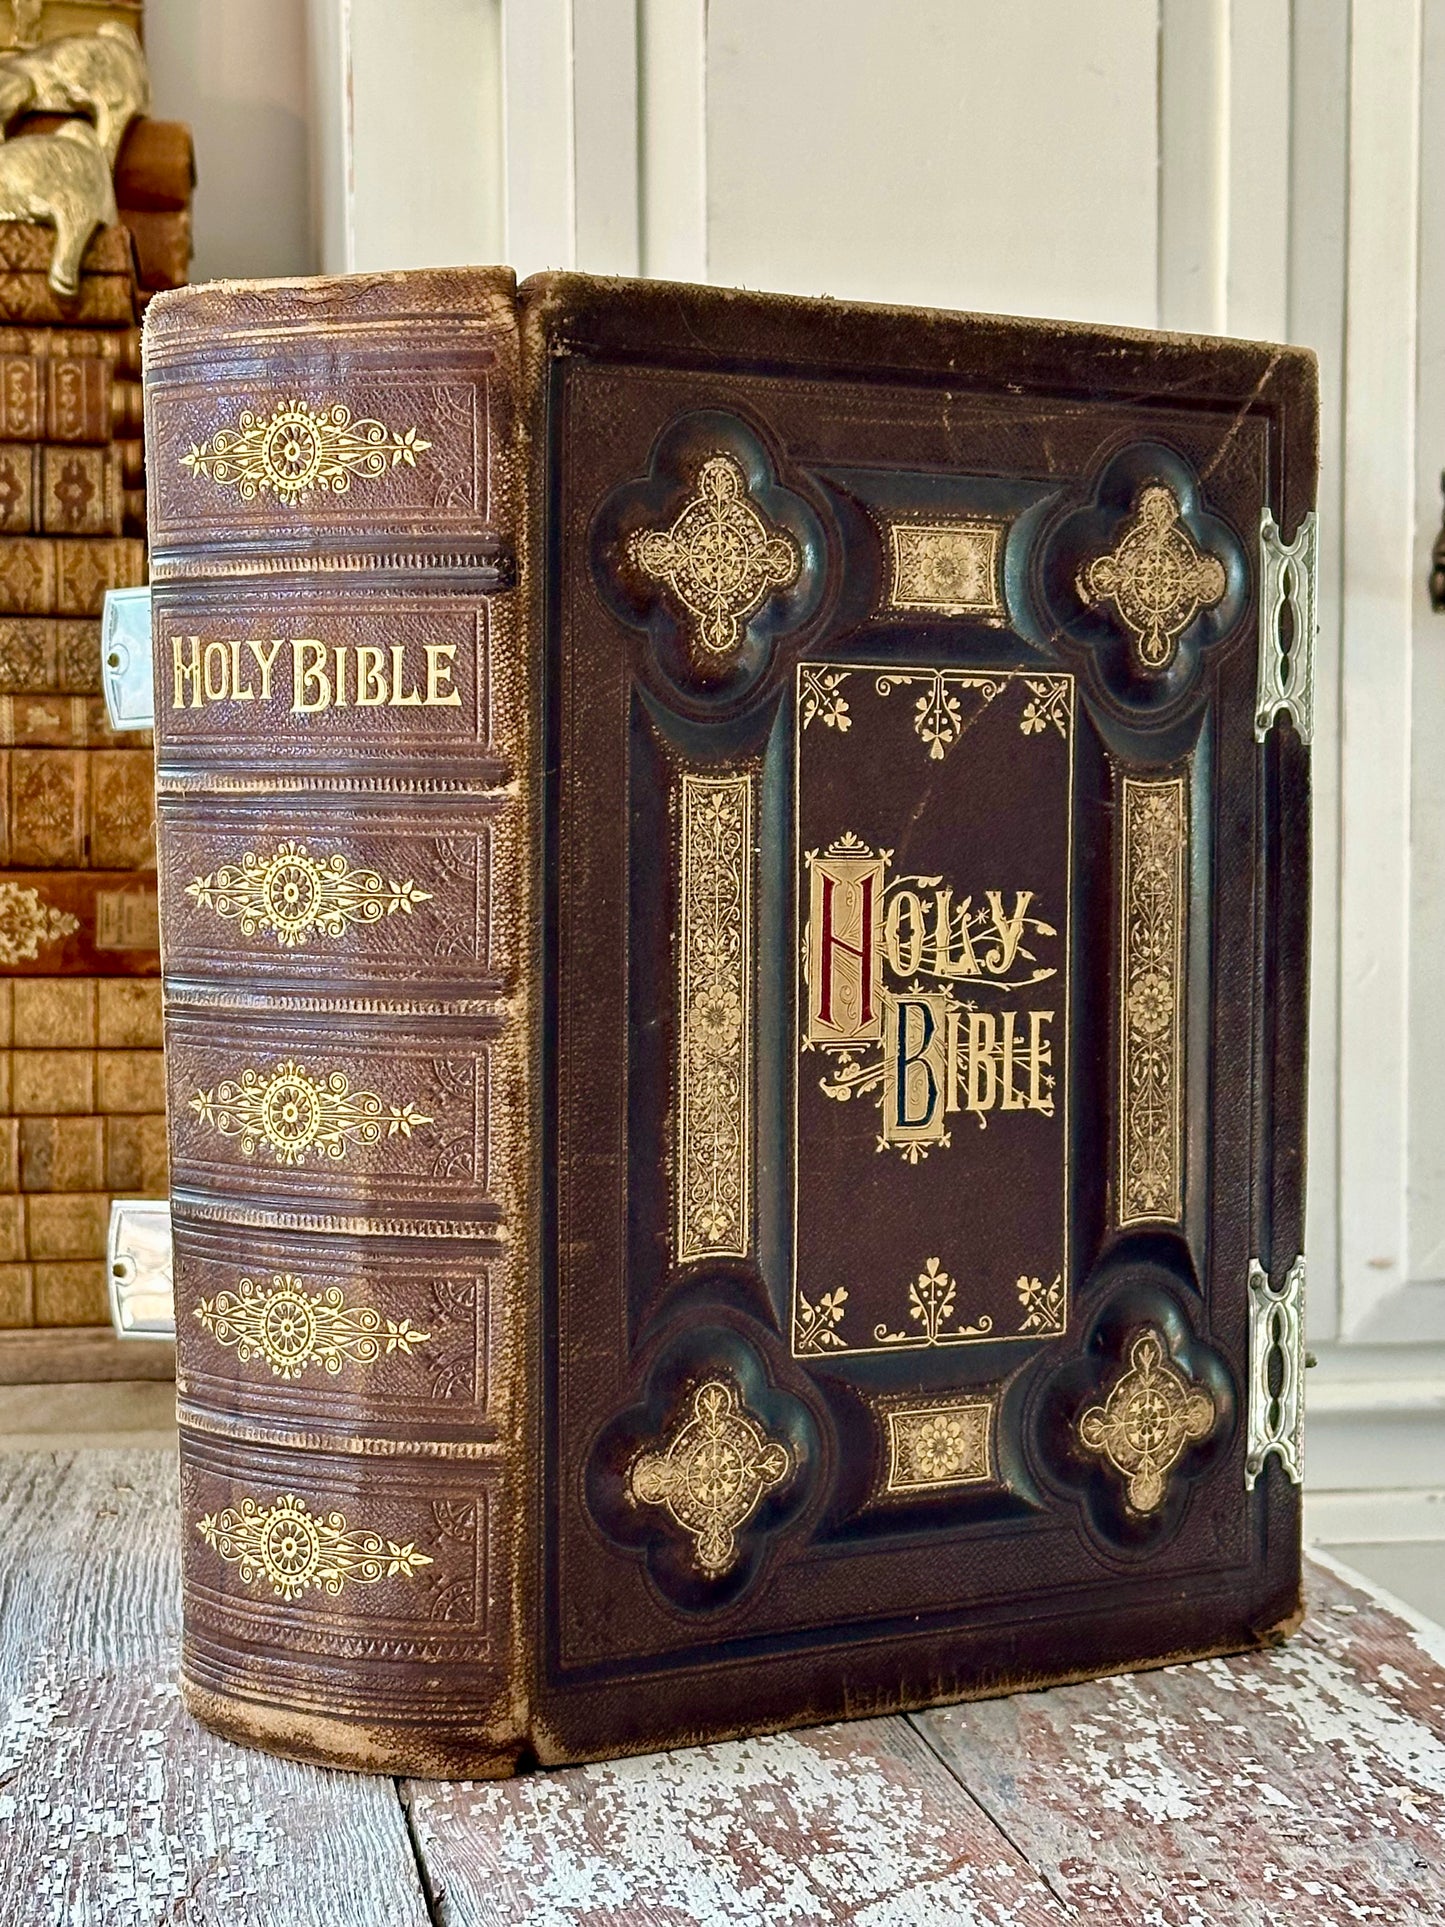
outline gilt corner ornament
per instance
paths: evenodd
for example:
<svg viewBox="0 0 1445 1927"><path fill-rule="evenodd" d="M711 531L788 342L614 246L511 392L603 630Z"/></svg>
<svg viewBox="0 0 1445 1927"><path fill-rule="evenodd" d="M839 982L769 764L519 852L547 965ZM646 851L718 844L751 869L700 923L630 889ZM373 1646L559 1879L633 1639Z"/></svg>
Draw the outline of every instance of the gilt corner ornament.
<svg viewBox="0 0 1445 1927"><path fill-rule="evenodd" d="M264 935L286 949L307 943L313 935L338 938L353 926L373 924L400 911L409 916L414 907L433 898L410 880L387 879L374 870L353 867L341 853L313 856L305 844L287 838L268 858L254 851L244 851L239 864L225 864L185 885L185 892L199 907L211 909L220 918L237 920L243 936Z"/></svg>
<svg viewBox="0 0 1445 1927"><path fill-rule="evenodd" d="M240 1076L193 1095L188 1106L198 1119L227 1138L237 1138L243 1156L251 1157L263 1144L281 1164L300 1165L312 1153L331 1160L342 1160L352 1146L371 1147L386 1139L411 1137L414 1128L435 1122L410 1104L389 1104L375 1092L354 1091L345 1072L314 1074L291 1060L266 1073L247 1067Z"/></svg>
<svg viewBox="0 0 1445 1927"><path fill-rule="evenodd" d="M182 466L222 487L235 487L246 501L268 492L290 507L316 491L341 495L349 490L354 476L374 479L402 466L415 468L417 455L433 446L412 427L400 432L373 418L354 419L345 404L335 403L316 409L298 398L279 403L269 415L243 409L235 427L219 428L208 441L195 444L181 458Z"/></svg>
<svg viewBox="0 0 1445 1927"><path fill-rule="evenodd" d="M223 1290L199 1302L193 1315L221 1347L234 1349L241 1364L262 1358L278 1378L297 1380L313 1362L335 1377L348 1359L359 1365L373 1365L384 1355L413 1355L414 1348L426 1344L431 1334L414 1328L409 1319L391 1320L368 1306L347 1306L340 1287L308 1292L297 1275L275 1274L268 1285L243 1277L236 1292Z"/></svg>
<svg viewBox="0 0 1445 1927"><path fill-rule="evenodd" d="M392 1577L413 1578L419 1568L435 1563L412 1543L400 1544L372 1531L353 1529L340 1511L313 1514L303 1499L287 1494L268 1506L244 1496L237 1507L206 1515L196 1523L199 1535L226 1564L234 1565L244 1586L270 1589L274 1597L296 1602L311 1590L339 1596L347 1584L374 1584Z"/></svg>
<svg viewBox="0 0 1445 1927"><path fill-rule="evenodd" d="M735 1385L720 1377L697 1386L677 1428L657 1446L637 1454L627 1474L627 1493L633 1504L658 1506L694 1541L693 1562L707 1578L720 1578L735 1564L738 1554L737 1535L769 1492L787 1479L793 1468L793 1456L786 1444L770 1439L760 1424L741 1406Z"/></svg>
<svg viewBox="0 0 1445 1927"><path fill-rule="evenodd" d="M749 496L747 474L739 462L725 453L714 453L698 468L694 494L687 500L668 529L635 532L627 542L627 557L642 575L666 587L691 621L692 641L704 658L721 659L741 649L748 621L772 595L796 581L803 563L800 545L790 533L766 522Z"/></svg>
<svg viewBox="0 0 1445 1927"><path fill-rule="evenodd" d="M1157 480L1140 489L1131 516L1113 550L1090 561L1078 572L1077 587L1082 600L1091 607L1109 603L1131 638L1139 663L1148 671L1161 671L1172 663L1179 637L1198 614L1219 604L1227 587L1226 569L1218 557L1198 548L1182 522L1182 505L1173 490Z"/></svg>
<svg viewBox="0 0 1445 1927"><path fill-rule="evenodd" d="M1188 1379L1173 1362L1161 1333L1148 1327L1135 1338L1130 1348L1128 1368L1115 1381L1102 1404L1086 1408L1078 1422L1078 1437L1085 1450L1099 1455L1125 1480L1126 1502L1133 1513L1146 1514L1156 1511L1164 1499L1169 1475L1188 1446L1205 1439L1213 1429L1218 1415L1211 1395Z"/></svg>

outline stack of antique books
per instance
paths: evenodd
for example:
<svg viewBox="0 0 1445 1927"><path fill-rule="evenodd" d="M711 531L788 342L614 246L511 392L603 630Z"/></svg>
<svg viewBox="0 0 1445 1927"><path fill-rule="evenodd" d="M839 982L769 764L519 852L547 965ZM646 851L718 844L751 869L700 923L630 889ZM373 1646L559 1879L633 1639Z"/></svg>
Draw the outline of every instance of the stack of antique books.
<svg viewBox="0 0 1445 1927"><path fill-rule="evenodd" d="M100 691L100 619L105 590L144 583L146 562L138 323L141 293L131 233L122 225L99 230L85 253L78 297L64 302L46 280L56 236L47 226L0 222L0 1045L0 1328L97 1326L106 1320L105 1235L111 1196L164 1191L166 1160L158 985L152 756L147 737L111 733Z"/></svg>

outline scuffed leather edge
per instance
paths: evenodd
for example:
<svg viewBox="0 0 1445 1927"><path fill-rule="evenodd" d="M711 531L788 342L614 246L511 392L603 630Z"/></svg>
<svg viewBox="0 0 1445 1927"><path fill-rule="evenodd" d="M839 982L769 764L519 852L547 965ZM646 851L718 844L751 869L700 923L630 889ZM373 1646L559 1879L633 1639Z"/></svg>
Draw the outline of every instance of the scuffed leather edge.
<svg viewBox="0 0 1445 1927"><path fill-rule="evenodd" d="M226 1739L288 1759L355 1772L409 1777L489 1779L510 1777L516 1772L523 1742L493 1745L484 1740L445 1740L433 1728L401 1724L395 1727L301 1712L227 1694L221 1695L196 1685L182 1671L178 1681L186 1709L207 1728Z"/></svg>

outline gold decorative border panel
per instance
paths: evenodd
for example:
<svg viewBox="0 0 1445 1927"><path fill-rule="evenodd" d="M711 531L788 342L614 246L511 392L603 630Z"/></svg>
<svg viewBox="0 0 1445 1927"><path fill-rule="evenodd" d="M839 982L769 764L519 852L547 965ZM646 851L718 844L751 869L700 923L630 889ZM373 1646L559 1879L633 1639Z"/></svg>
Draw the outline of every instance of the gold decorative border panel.
<svg viewBox="0 0 1445 1927"><path fill-rule="evenodd" d="M678 1263L719 1256L746 1257L750 1243L752 1171L752 880L755 806L751 774L683 775L680 794L676 1215Z"/></svg>
<svg viewBox="0 0 1445 1927"><path fill-rule="evenodd" d="M887 524L890 577L887 605L892 610L925 612L954 617L971 617L995 624L1004 621L1007 614L1001 566L1008 524L1000 520L920 521L898 519Z"/></svg>
<svg viewBox="0 0 1445 1927"><path fill-rule="evenodd" d="M992 1437L999 1394L997 1386L963 1394L957 1393L879 1403L877 1414L886 1444L886 1471L878 1489L878 1498L895 1498L996 1482Z"/></svg>
<svg viewBox="0 0 1445 1927"><path fill-rule="evenodd" d="M1164 779L1123 778L1121 801L1121 892L1119 1124L1119 1224L1181 1219L1183 1206L1183 1117L1185 1080L1183 1019L1188 860L1188 786L1183 774Z"/></svg>

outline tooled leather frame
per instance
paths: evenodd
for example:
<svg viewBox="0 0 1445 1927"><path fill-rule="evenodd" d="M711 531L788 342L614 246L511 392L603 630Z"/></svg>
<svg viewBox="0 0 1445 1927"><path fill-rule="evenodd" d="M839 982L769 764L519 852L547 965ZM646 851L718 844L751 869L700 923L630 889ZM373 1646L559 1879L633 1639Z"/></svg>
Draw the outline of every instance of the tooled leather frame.
<svg viewBox="0 0 1445 1927"><path fill-rule="evenodd" d="M1314 500L1314 368L1306 353L645 286L557 278L524 291L535 447L533 618L545 645L549 967L545 977L541 1624L536 1721L546 1759L980 1692L1256 1642L1298 1611L1298 1492L1283 1478L1244 1498L1248 1260L1288 1265L1301 1242L1308 762L1288 728L1254 743L1256 545L1262 503L1292 533ZM999 1003L903 944L880 964L879 993L954 1025L957 1113L890 1142L879 1044L825 1053L809 1033L829 844L839 892L881 851L880 907L921 876L929 901L1035 891L1054 934L1030 936L1048 980ZM686 1466L638 1475L696 1440L698 1387L725 1382L788 1461L782 1482L734 1499L727 1569L686 1508ZM751 946L743 976L687 976L688 811L744 799ZM709 996L729 1002L705 1048L750 1079L745 1191L716 1182L739 1152L735 1114L699 1168L686 1111ZM970 1021L1017 1041L1018 1114L983 1117L981 1049L967 1058ZM1029 1015L1053 1042L1054 1119L1027 1101ZM746 613L728 629L707 613L727 572ZM688 1245L678 1203L693 1196L703 1229ZM718 492L755 510L758 530L738 526ZM764 1449L717 1431L714 1454Z"/></svg>

